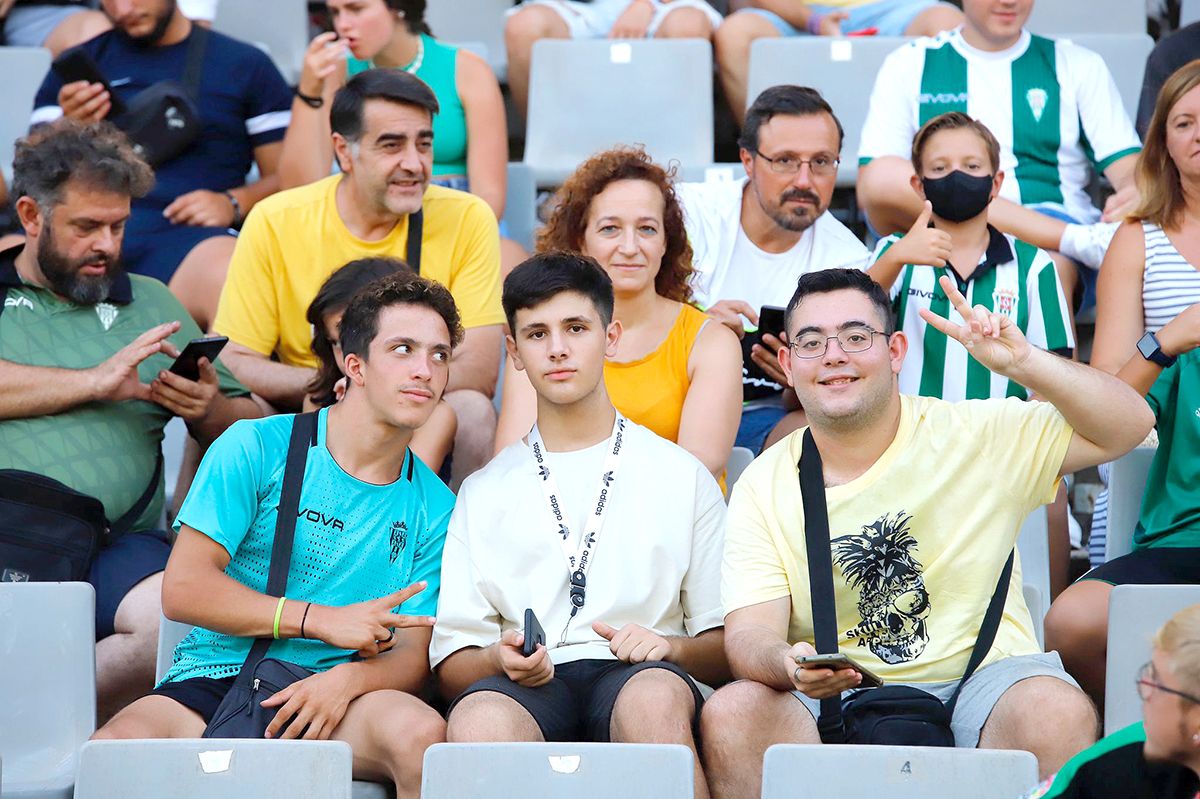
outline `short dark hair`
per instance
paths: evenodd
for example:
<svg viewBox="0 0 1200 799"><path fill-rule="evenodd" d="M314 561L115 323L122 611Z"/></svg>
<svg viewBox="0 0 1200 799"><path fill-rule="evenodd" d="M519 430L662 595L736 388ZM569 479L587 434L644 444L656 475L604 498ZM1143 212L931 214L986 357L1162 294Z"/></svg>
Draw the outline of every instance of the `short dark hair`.
<svg viewBox="0 0 1200 799"><path fill-rule="evenodd" d="M427 111L431 117L439 113L439 103L432 89L420 79L403 70L387 68L368 69L356 75L337 91L333 99L330 118L332 132L339 134L349 141L358 141L361 137L364 121L364 108L368 100L383 100L399 104L416 106Z"/></svg>
<svg viewBox="0 0 1200 799"><path fill-rule="evenodd" d="M458 346L464 334L458 309L448 289L436 282L411 273L395 273L369 283L353 297L346 309L339 327L339 338L344 356L354 354L367 361L370 344L378 336L379 317L385 309L398 305L410 305L430 308L441 316L449 332L452 348Z"/></svg>
<svg viewBox="0 0 1200 799"><path fill-rule="evenodd" d="M519 310L533 308L564 292L576 292L588 298L596 308L604 325L609 325L613 317L614 298L611 279L594 259L581 254L563 251L552 251L532 256L514 269L505 280L503 286L502 303L510 330L516 331L516 315Z"/></svg>
<svg viewBox="0 0 1200 799"><path fill-rule="evenodd" d="M386 5L393 11L402 12L404 16L404 22L409 32L415 36L422 33L432 36L432 32L424 18L427 4L426 0L385 0Z"/></svg>
<svg viewBox="0 0 1200 799"><path fill-rule="evenodd" d="M333 352L333 343L327 335L324 321L326 316L345 310L358 291L375 281L396 273L414 274L406 263L398 259L383 257L369 257L352 261L339 268L328 277L307 309L306 318L313 328L311 348L319 361L317 373L307 387L307 391L317 406L329 406L335 401L334 386L343 376Z"/></svg>
<svg viewBox="0 0 1200 799"><path fill-rule="evenodd" d="M976 134L983 143L988 154L993 172L1000 168L1000 146L995 136L984 124L962 112L951 111L929 119L914 136L911 153L911 161L916 172L920 176L923 154L930 140L936 133L947 130L966 129Z"/></svg>
<svg viewBox="0 0 1200 799"><path fill-rule="evenodd" d="M108 122L86 124L63 118L54 122L37 126L27 136L17 141L13 166L13 197L29 196L44 210L48 211L61 202L63 187L73 179L86 186L138 198L149 192L154 182L154 174L149 165L137 155L125 134Z"/></svg>
<svg viewBox="0 0 1200 799"><path fill-rule="evenodd" d="M832 117L838 132L838 148L840 152L844 141L844 130L839 120L829 104L817 90L809 87L785 84L771 87L760 93L748 110L738 142L739 147L753 153L758 153L760 127L776 115L806 116L827 113Z"/></svg>
<svg viewBox="0 0 1200 799"><path fill-rule="evenodd" d="M803 274L797 282L797 288L786 308L785 323L791 336L791 319L796 309L804 299L812 295L849 289L859 291L866 295L876 307L884 322L884 330L880 331L890 336L895 330L895 321L893 311L887 293L867 273L856 269L834 268Z"/></svg>

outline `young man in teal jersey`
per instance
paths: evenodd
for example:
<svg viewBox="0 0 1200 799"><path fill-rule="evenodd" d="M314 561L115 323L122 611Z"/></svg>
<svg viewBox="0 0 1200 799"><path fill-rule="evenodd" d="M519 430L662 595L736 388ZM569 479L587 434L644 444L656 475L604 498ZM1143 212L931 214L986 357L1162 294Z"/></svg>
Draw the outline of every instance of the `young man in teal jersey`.
<svg viewBox="0 0 1200 799"><path fill-rule="evenodd" d="M176 648L173 666L157 689L125 710L97 733L96 738L197 737L202 733L239 672L254 638L271 635L280 640L268 654L316 672L275 694L264 706L279 709L265 732L267 737L344 740L354 749L356 778L394 781L398 797L418 796L424 749L445 737L442 717L415 696L428 677L428 648L439 589L442 547L453 502L451 491L407 448L414 430L426 421L446 388L452 349L463 337L457 310L447 289L431 280L400 274L371 283L349 305L339 327L348 385L343 401L318 413L317 438L307 457L287 590L282 600L264 594L293 416L278 416L234 426L209 449L175 524L179 533L163 583L163 607L168 616L197 626Z"/></svg>

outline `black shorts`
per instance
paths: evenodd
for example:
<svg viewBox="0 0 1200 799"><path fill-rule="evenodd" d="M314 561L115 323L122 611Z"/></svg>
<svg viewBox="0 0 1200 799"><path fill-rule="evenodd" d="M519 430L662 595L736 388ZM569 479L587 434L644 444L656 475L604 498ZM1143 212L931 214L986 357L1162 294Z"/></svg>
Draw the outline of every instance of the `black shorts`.
<svg viewBox="0 0 1200 799"><path fill-rule="evenodd" d="M1082 579L1087 580L1099 580L1113 585L1142 584L1200 584L1200 548L1159 547L1155 548L1140 549L1112 560L1088 572Z"/></svg>
<svg viewBox="0 0 1200 799"><path fill-rule="evenodd" d="M178 681L167 682L151 691L148 695L164 696L173 700L198 713L207 725L212 719L216 711L235 681L237 677L215 678L196 677Z"/></svg>
<svg viewBox="0 0 1200 799"><path fill-rule="evenodd" d="M616 660L578 660L555 666L555 675L551 682L535 688L521 686L502 674L481 679L468 688L451 704L449 713L465 696L482 691L498 692L514 700L533 716L547 742L565 742L586 741L609 742L611 716L620 691L633 676L642 670L660 668L673 672L688 685L694 698L693 735L697 729L703 698L693 680L677 665L662 661L645 662L632 665Z"/></svg>
<svg viewBox="0 0 1200 799"><path fill-rule="evenodd" d="M97 641L114 634L115 615L122 600L142 580L165 569L171 547L165 533L157 531L130 532L119 537L110 545L100 550L90 567L87 580L96 591L95 616L95 635Z"/></svg>

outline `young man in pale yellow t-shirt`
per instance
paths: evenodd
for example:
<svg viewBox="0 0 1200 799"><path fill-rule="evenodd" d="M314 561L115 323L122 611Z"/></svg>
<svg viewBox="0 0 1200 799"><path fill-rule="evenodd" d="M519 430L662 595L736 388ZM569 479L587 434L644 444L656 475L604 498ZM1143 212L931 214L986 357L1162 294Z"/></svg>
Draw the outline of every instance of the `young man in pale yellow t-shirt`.
<svg viewBox="0 0 1200 799"><path fill-rule="evenodd" d="M890 684L914 684L946 701L964 672L986 608L1026 514L1053 499L1060 476L1124 453L1140 442L1154 422L1145 400L1115 378L1030 346L1011 319L978 306L973 310L947 277L941 286L967 324L959 327L924 309L922 318L968 348L979 363L1043 396L1045 403L1026 403L1016 399L951 402L899 394L897 379L908 345L904 332L895 332L887 296L866 274L851 270L827 270L802 276L785 318L791 347L780 349L779 362L805 408L822 461L828 508L840 650ZM797 467L804 431L797 431L764 453L743 474L731 496L723 567L726 649L737 682L719 690L705 707L701 732L714 797L757 796L764 750L774 743L820 743L815 720L821 699L856 689L862 680L857 670L799 669L795 658L815 654L802 506ZM1038 756L1042 773L1051 773L1095 739L1096 712L1053 654L1041 654L1022 595L1020 569L1014 569L994 646L960 696L952 721L957 746L1024 749Z"/></svg>
<svg viewBox="0 0 1200 799"><path fill-rule="evenodd" d="M454 471L459 480L490 459L496 417L490 400L496 385L504 317L500 303L499 233L495 216L483 201L472 195L428 184L432 167L432 118L439 106L436 97L422 81L400 70L370 70L354 77L334 96L331 114L334 148L342 174L278 194L257 205L248 217L236 245L213 328L231 340L222 356L236 376L259 395L282 409L299 408L316 364L306 310L327 277L349 261L371 256L408 257L410 215L423 211L419 272L449 288L459 309L467 336L455 352L445 399L459 417L454 450Z"/></svg>

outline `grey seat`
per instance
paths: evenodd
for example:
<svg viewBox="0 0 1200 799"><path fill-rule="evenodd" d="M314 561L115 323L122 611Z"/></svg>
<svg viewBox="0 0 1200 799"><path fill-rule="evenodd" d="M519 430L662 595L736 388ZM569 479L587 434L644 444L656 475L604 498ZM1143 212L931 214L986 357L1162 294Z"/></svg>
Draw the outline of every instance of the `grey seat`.
<svg viewBox="0 0 1200 799"><path fill-rule="evenodd" d="M830 104L846 132L837 180L838 187L854 187L858 171L857 152L861 133L866 119L876 75L886 56L910 40L904 37L870 37L840 38L802 36L789 38L764 38L756 40L751 47L749 67L747 102L751 103L765 89L775 85L794 84L816 88Z"/></svg>
<svg viewBox="0 0 1200 799"><path fill-rule="evenodd" d="M1145 31L1143 8L1143 23L1139 33L1129 33L1135 28L1127 28L1124 32L1102 33L1084 33L1074 32L1060 36L1097 53L1104 59L1117 86L1124 108L1132 121L1136 116L1146 61L1155 43ZM1034 7L1068 5L1064 3L1043 2ZM1087 14L1078 16L1090 18L1103 12L1089 10ZM1120 1L1129 7L1137 4Z"/></svg>
<svg viewBox="0 0 1200 799"><path fill-rule="evenodd" d="M1136 448L1110 465L1108 486L1109 496L1107 535L1105 543L1105 562L1112 560L1132 551L1133 533L1139 519L1141 506L1150 467L1157 450L1153 448Z"/></svg>
<svg viewBox="0 0 1200 799"><path fill-rule="evenodd" d="M664 165L674 161L685 167L710 164L713 158L712 50L707 40L583 41L540 40L533 46L524 162L533 169L539 186L557 185L573 172L582 161L597 152L619 145L642 144L655 160Z"/></svg>
<svg viewBox="0 0 1200 799"><path fill-rule="evenodd" d="M754 452L748 448L734 446L727 462L726 475L727 494L731 492L735 484L743 472L754 460Z"/></svg>
<svg viewBox="0 0 1200 799"><path fill-rule="evenodd" d="M213 26L215 30L261 48L269 54L289 85L295 85L298 81L309 41L307 0L226 0L219 4Z"/></svg>
<svg viewBox="0 0 1200 799"><path fill-rule="evenodd" d="M570 797L574 799L610 799L618 795L623 799L690 799L693 795L693 757L689 748L679 745L568 743L537 744L527 743L502 743L498 744L438 744L425 751L421 799L497 799L513 797Z"/></svg>
<svg viewBox="0 0 1200 799"><path fill-rule="evenodd" d="M6 799L65 799L71 796L78 748L95 730L95 603L93 587L86 583L1 583L0 588L0 753L5 765L0 792Z"/></svg>
<svg viewBox="0 0 1200 799"><path fill-rule="evenodd" d="M1028 29L1040 35L1051 36L1080 33L1105 33L1124 34L1137 32L1145 34L1147 29L1146 4L1127 0L1091 0L1085 5L1067 0L1052 0L1048 2L1035 3L1027 24Z"/></svg>
<svg viewBox="0 0 1200 799"><path fill-rule="evenodd" d="M506 45L504 36L505 12L515 4L510 0L429 0L425 16L426 21L437 38L450 44L460 45L469 42L481 42L486 48L486 59L502 83L506 79L507 69Z"/></svg>
<svg viewBox="0 0 1200 799"><path fill-rule="evenodd" d="M1038 590L1040 597L1048 601L1051 595L1050 580L1049 549L1046 507L1040 507L1033 510L1023 523L1017 545L1023 583L1032 586ZM1034 618L1035 623L1041 620Z"/></svg>
<svg viewBox="0 0 1200 799"><path fill-rule="evenodd" d="M1024 600L1031 616L1035 636L1040 647L1044 650L1044 620L1048 607L1048 603L1043 597L1038 587L1024 581L1022 588Z"/></svg>
<svg viewBox="0 0 1200 799"><path fill-rule="evenodd" d="M0 75L5 76L0 82L0 132L0 168L7 183L11 184L14 143L27 132L35 95L50 67L51 60L49 52L43 48L0 47Z"/></svg>
<svg viewBox="0 0 1200 799"><path fill-rule="evenodd" d="M764 758L762 799L878 799L881 795L891 799L960 799L966 795L974 799L1009 799L1022 795L1037 783L1037 759L1030 752L944 748L830 745L777 745L769 748Z"/></svg>
<svg viewBox="0 0 1200 799"><path fill-rule="evenodd" d="M75 799L156 799L173 795L193 799L231 799L236 796L287 799L303 796L351 799L352 752L348 743L332 741L287 741L203 739L96 741L86 743L80 751Z"/></svg>
<svg viewBox="0 0 1200 799"><path fill-rule="evenodd" d="M537 188L534 174L528 165L520 162L508 162L507 167L507 176L505 206L503 220L507 227L508 237L529 251L533 251L538 225L536 205Z"/></svg>
<svg viewBox="0 0 1200 799"><path fill-rule="evenodd" d="M1135 684L1138 669L1150 659L1154 634L1175 612L1200 602L1200 585L1122 585L1114 587L1110 595L1106 671L1104 732L1108 735L1141 719L1141 704Z"/></svg>

